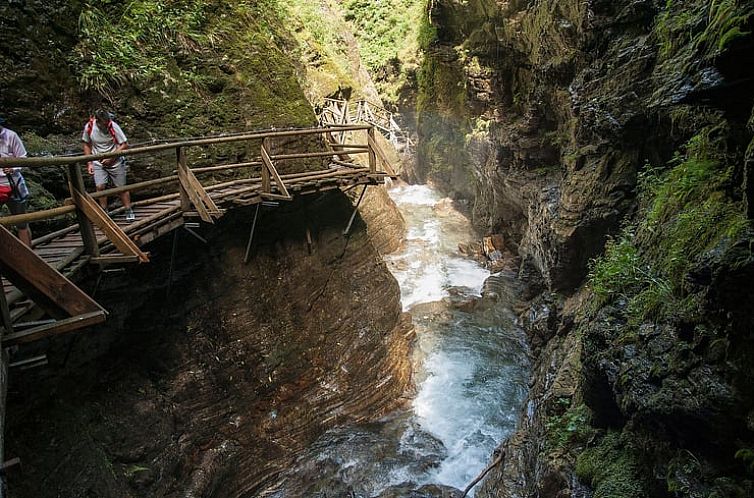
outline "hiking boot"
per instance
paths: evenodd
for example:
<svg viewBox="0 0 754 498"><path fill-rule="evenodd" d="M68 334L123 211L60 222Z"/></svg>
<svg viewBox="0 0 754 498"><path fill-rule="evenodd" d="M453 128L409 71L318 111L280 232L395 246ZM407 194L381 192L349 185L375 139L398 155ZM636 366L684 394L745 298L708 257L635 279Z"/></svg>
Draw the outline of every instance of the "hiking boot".
<svg viewBox="0 0 754 498"><path fill-rule="evenodd" d="M135 221L136 218L134 212L132 208L128 208L126 211L126 221L130 222Z"/></svg>

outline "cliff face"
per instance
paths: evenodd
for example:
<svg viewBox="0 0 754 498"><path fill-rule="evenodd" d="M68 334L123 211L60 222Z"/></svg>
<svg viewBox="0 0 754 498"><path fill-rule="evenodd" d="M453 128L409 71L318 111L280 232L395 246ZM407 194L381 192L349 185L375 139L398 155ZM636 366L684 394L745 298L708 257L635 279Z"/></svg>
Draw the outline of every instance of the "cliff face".
<svg viewBox="0 0 754 498"><path fill-rule="evenodd" d="M746 472L752 445L750 374L745 366L751 353L750 293L742 283L752 271L752 255L741 249L751 244L751 157L752 73L747 61L754 45L750 32L754 18L750 3L731 1L469 1L440 0L429 4L426 20L425 62L420 75L418 177L433 179L471 204L475 224L487 231L499 231L522 258L521 275L530 281L530 309L522 315L538 358L530 402L506 467L491 478L481 496L580 496L582 486L593 486L596 496L745 496L752 491Z"/></svg>
<svg viewBox="0 0 754 498"><path fill-rule="evenodd" d="M25 472L9 477L12 496L216 496L250 496L260 487L274 484L275 476L309 443L335 424L363 422L399 406L410 381L409 348L413 331L409 320L402 315L397 284L387 270L360 218L347 238L341 233L350 215L350 202L340 193L316 199L308 199L261 213L252 261L242 264L251 213L238 213L208 235L211 244L205 246L184 233L179 238L176 280L169 298L165 298L171 243L153 248L154 265L126 276L103 278L97 296L115 315L109 326L68 341L57 341L48 352L51 370L14 375L9 402L8 454L22 457ZM307 244L306 230L310 230L312 245Z"/></svg>

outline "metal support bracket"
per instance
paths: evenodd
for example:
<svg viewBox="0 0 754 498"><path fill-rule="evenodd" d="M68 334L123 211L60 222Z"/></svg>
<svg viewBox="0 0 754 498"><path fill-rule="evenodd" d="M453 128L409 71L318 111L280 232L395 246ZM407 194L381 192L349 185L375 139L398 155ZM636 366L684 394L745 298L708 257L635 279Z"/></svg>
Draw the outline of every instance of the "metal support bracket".
<svg viewBox="0 0 754 498"><path fill-rule="evenodd" d="M368 187L368 185L365 185L354 208L354 210L351 216L347 226L343 232L343 235L348 235L355 219L357 212L358 214L358 209Z"/></svg>

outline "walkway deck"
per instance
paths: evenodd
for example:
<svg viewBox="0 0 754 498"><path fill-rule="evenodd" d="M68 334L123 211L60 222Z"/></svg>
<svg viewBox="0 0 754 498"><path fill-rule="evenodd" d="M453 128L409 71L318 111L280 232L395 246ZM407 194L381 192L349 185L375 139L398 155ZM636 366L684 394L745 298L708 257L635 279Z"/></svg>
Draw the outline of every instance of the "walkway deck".
<svg viewBox="0 0 754 498"><path fill-rule="evenodd" d="M259 160L249 163L189 169L182 149L195 145L203 145L212 139L159 145L160 150L175 148L178 156L177 176L130 185L128 190L137 190L164 183L177 183L179 192L134 202L136 221L127 223L122 208L109 213L110 218L96 212L99 208L93 200L99 194L89 195L77 188L76 169L69 169L72 195L68 206L51 210L48 217L77 211L79 223L35 240L33 246L34 253L49 266L74 281L86 265L121 264L148 260L147 254L140 251L141 247L183 225L187 220L212 222L232 208L258 204L266 200L285 201L297 196L353 187L383 184L387 177L396 177L389 164L382 163L389 172L377 170L377 163L385 157L376 147L373 138L374 129L368 126L349 127L350 132L367 131L367 140L365 145L345 145L329 142L331 150L273 156L263 142ZM39 321L40 313L36 302L18 288L18 274L14 282L3 277L2 284L10 315L10 323L2 339L2 347L28 342L104 320L104 314L96 318L92 314L88 322L80 316L73 325L59 318ZM212 171L261 166L261 172L258 176L202 186L195 175ZM315 157L324 159L328 166L320 170L278 176L273 161ZM336 131L340 136L345 127L298 130L290 135L324 134L331 140ZM57 164L54 157L25 160L32 165ZM222 141L266 138L265 132L243 137L223 137ZM4 275L10 274L4 248L0 249L0 267L5 259ZM12 216L0 219L0 223L8 225L24 219ZM351 157L357 154L367 154L366 167ZM70 158L59 158L63 165L76 168ZM87 243L86 230L91 230L96 241ZM33 219L45 219L44 213L32 213ZM130 149L129 155L140 154L140 149ZM85 162L91 158L79 157L78 161ZM42 264L36 259L29 267ZM276 136L282 132L271 132L267 135ZM21 287L29 289L26 281Z"/></svg>

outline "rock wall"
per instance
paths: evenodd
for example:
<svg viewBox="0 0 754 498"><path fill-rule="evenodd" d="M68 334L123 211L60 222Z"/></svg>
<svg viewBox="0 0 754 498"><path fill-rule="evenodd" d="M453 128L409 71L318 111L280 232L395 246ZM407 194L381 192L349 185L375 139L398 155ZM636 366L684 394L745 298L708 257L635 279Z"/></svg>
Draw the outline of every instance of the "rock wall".
<svg viewBox="0 0 754 498"><path fill-rule="evenodd" d="M752 258L739 250L751 242L750 183L754 75L746 64L754 45L751 33L754 12L749 3L733 1L469 1L439 0L428 3L424 67L420 76L418 177L433 179L468 204L478 228L503 233L509 246L522 257L521 275L529 284L523 316L536 358L531 395L519 432L510 440L506 465L493 472L479 496L749 496L752 485L746 467L750 461L752 396L747 388L751 350L750 313L740 304L751 295L736 283L750 273Z"/></svg>
<svg viewBox="0 0 754 498"><path fill-rule="evenodd" d="M359 216L348 238L341 233L350 215L350 202L341 194L329 194L262 211L252 260L247 266L242 263L251 212L230 214L209 236L207 247L184 233L180 233L176 274L169 299L165 297L171 241L153 247L154 265L117 277L105 277L96 294L116 319L105 327L49 344L50 369L14 375L9 400L8 454L22 457L23 473L10 474L10 496L215 496L252 496L258 488L270 486L301 449L327 429L339 424L368 421L400 405L410 384L410 346L413 330L409 318L402 315L398 287L376 250ZM307 245L307 229L313 244Z"/></svg>

